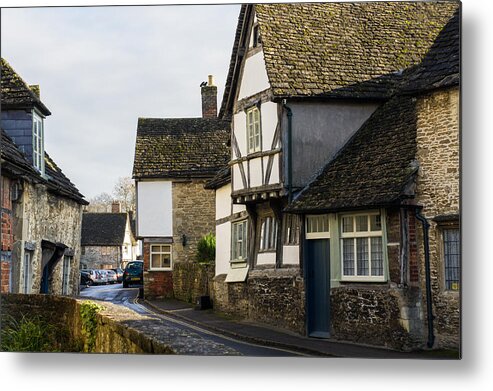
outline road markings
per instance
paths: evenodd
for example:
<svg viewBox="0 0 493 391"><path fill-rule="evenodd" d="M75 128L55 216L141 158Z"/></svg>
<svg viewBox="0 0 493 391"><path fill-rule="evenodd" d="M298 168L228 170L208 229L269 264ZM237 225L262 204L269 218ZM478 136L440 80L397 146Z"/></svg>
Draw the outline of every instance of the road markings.
<svg viewBox="0 0 493 391"><path fill-rule="evenodd" d="M131 301L134 305L143 311L148 314L153 315L164 320L184 326L201 333L220 338L233 342L250 346L254 347L280 351L306 357L311 357L310 355L303 353L282 348L276 347L267 346L259 344L248 342L230 337L222 334L216 333L206 329L200 327L165 315L160 313L157 313L149 309L138 302L138 297L136 297Z"/></svg>

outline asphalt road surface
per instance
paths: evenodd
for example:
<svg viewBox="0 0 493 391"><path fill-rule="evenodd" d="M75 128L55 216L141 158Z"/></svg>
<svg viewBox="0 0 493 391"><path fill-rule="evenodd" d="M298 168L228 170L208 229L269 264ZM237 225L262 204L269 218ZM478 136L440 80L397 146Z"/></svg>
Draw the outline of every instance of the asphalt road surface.
<svg viewBox="0 0 493 391"><path fill-rule="evenodd" d="M245 342L214 332L205 329L185 321L176 319L154 311L137 302L139 291L139 287L123 288L121 283L119 284L85 287L81 287L80 297L85 298L89 298L102 301L107 301L115 304L124 306L140 314L153 317L162 321L164 327L174 327L184 331L198 335L203 338L222 344L229 347L246 356L269 357L292 357L307 356L302 353Z"/></svg>

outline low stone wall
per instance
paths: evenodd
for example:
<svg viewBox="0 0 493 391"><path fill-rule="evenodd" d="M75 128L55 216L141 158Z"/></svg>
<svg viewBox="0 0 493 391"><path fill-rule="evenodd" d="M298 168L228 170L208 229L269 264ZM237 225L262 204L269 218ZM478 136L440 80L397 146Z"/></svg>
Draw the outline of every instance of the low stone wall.
<svg viewBox="0 0 493 391"><path fill-rule="evenodd" d="M195 303L198 297L203 296L210 296L214 274L214 265L201 264L194 262L182 262L174 264L173 277L173 286L174 298L191 303Z"/></svg>
<svg viewBox="0 0 493 391"><path fill-rule="evenodd" d="M41 320L54 326L58 329L60 338L60 346L55 347L62 351L82 351L87 338L82 331L82 320L80 311L81 305L84 301L60 296L44 295L2 294L1 299L1 308L2 316L9 315L20 321L22 315L31 316L38 316ZM99 353L144 353L173 354L174 350L166 342L157 340L141 330L132 327L132 325L146 318L124 308L107 303L100 303L105 307L102 311L96 314L96 320L97 326L95 334L94 344L90 352Z"/></svg>
<svg viewBox="0 0 493 391"><path fill-rule="evenodd" d="M220 312L259 322L303 334L305 333L305 320L304 305L305 295L303 279L298 269L266 269L251 271L245 283L225 283L225 275L215 276L213 283L213 297L214 309Z"/></svg>
<svg viewBox="0 0 493 391"><path fill-rule="evenodd" d="M421 306L421 297L417 288L407 288L403 289L384 287L339 287L331 289L331 316L332 336L337 339L387 347L402 350L411 350L423 346L423 324Z"/></svg>

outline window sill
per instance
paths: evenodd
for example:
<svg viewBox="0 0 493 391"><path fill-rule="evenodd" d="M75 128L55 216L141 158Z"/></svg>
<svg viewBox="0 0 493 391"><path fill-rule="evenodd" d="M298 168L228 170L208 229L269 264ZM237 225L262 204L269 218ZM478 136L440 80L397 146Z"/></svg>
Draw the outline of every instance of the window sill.
<svg viewBox="0 0 493 391"><path fill-rule="evenodd" d="M387 281L386 277L381 276L381 277L377 276L373 277L367 277L359 276L361 277L355 276L345 276L341 277L340 282L348 282L369 283L386 283Z"/></svg>
<svg viewBox="0 0 493 391"><path fill-rule="evenodd" d="M154 268L147 270L150 272L157 271L161 272L162 271L171 271L173 270L172 267L168 267L170 268Z"/></svg>

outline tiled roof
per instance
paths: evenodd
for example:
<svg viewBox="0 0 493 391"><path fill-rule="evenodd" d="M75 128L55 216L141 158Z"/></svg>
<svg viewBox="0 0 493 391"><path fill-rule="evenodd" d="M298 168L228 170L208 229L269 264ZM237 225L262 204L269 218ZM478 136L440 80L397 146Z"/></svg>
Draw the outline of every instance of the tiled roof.
<svg viewBox="0 0 493 391"><path fill-rule="evenodd" d="M1 129L1 147L2 171L7 170L17 175L27 175L28 177L37 181L42 181L38 171L36 171L25 155L3 129Z"/></svg>
<svg viewBox="0 0 493 391"><path fill-rule="evenodd" d="M82 246L121 246L124 241L127 218L127 213L89 213L85 212L82 216L81 243Z"/></svg>
<svg viewBox="0 0 493 391"><path fill-rule="evenodd" d="M162 119L157 118L139 118L138 123L133 173L133 178L210 178L229 161L230 123L219 119L203 118Z"/></svg>
<svg viewBox="0 0 493 391"><path fill-rule="evenodd" d="M48 188L64 196L72 199L81 204L85 205L89 204L84 198L84 197L70 180L66 177L62 171L56 164L50 156L45 152L45 173L48 179Z"/></svg>
<svg viewBox="0 0 493 391"><path fill-rule="evenodd" d="M47 107L43 104L39 98L31 89L28 85L15 71L6 60L2 58L0 61L1 67L1 103L2 109L9 108L29 108L36 107L45 115L49 115L51 114Z"/></svg>
<svg viewBox="0 0 493 391"><path fill-rule="evenodd" d="M231 169L229 165L226 165L226 166L219 170L215 176L205 184L204 188L209 189L217 189L222 186L230 182L231 180Z"/></svg>
<svg viewBox="0 0 493 391"><path fill-rule="evenodd" d="M398 94L379 108L374 113L339 152L333 160L326 165L313 182L308 185L296 198L287 210L296 211L333 211L337 210L384 206L397 203L404 198L410 196L408 186L419 168L415 160L416 152L416 124L415 99L411 94L442 87L456 86L459 82L460 52L460 10L457 11L440 33L421 63L404 73L405 82Z"/></svg>
<svg viewBox="0 0 493 391"><path fill-rule="evenodd" d="M268 78L275 98L295 97L388 99L400 81L402 70L420 62L438 34L460 4L452 1L436 2L370 2L348 3L297 3L244 5L240 14L238 27L243 26L249 12L248 7L253 7L258 20ZM232 104L230 97L234 96L235 74L239 73L237 62L241 60L241 48L240 35L237 31L220 116L230 117Z"/></svg>
<svg viewBox="0 0 493 391"><path fill-rule="evenodd" d="M410 68L405 74L405 85L402 90L403 92L410 93L417 91L424 91L432 89L458 85L460 80L460 10L457 11L440 33L421 63L416 66Z"/></svg>
<svg viewBox="0 0 493 391"><path fill-rule="evenodd" d="M414 100L411 96L393 98L378 109L373 114L310 185L309 184L293 202L287 210L308 211L312 210L325 211L383 206L398 203L404 195L406 185L415 173L417 169L415 160L416 150L416 113Z"/></svg>

